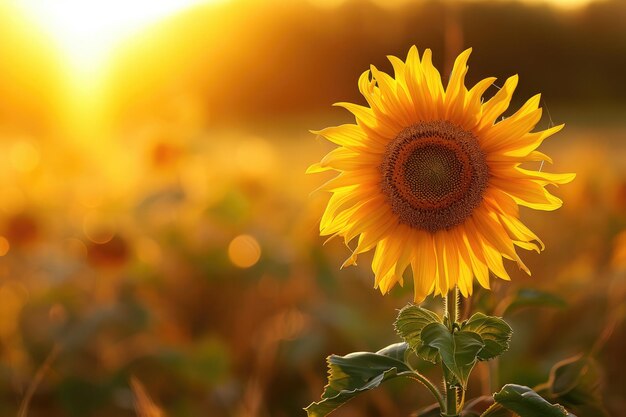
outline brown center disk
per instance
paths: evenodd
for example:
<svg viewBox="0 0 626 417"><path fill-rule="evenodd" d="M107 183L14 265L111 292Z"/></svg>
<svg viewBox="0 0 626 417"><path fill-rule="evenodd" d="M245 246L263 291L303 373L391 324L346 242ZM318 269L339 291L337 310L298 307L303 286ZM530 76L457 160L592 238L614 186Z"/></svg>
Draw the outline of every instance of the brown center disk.
<svg viewBox="0 0 626 417"><path fill-rule="evenodd" d="M484 153L474 135L447 121L433 121L414 124L401 131L387 146L381 167L382 177L382 191L387 197L393 211L399 218L401 222L412 227L433 232L451 228L462 223L481 202L488 183L489 173Z"/></svg>

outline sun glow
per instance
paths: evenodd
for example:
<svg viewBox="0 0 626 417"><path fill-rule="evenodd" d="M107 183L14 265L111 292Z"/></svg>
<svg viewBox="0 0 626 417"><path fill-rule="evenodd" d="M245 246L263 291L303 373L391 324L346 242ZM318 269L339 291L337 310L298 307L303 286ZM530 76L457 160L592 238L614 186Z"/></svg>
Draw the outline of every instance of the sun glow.
<svg viewBox="0 0 626 417"><path fill-rule="evenodd" d="M84 82L96 79L100 76L114 49L150 24L195 5L208 2L204 0L44 0L15 0L18 7L49 35L56 48L62 53L66 64L71 68L72 75L76 81ZM212 4L217 0L211 0Z"/></svg>

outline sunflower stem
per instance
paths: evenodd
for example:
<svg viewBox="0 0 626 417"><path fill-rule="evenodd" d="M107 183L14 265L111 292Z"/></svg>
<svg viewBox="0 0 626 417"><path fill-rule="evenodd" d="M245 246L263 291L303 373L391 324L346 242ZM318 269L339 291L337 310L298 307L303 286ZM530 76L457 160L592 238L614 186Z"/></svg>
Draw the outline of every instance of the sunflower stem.
<svg viewBox="0 0 626 417"><path fill-rule="evenodd" d="M457 286L444 297L445 309L445 314L447 318L447 324L451 333L454 333L459 317L459 294L458 287ZM457 409L458 401L458 394L456 386L451 383L452 376L444 370L444 382L446 393L446 407L445 414L441 413L442 417L459 417L459 410Z"/></svg>
<svg viewBox="0 0 626 417"><path fill-rule="evenodd" d="M427 378L416 370L407 362L407 364L411 370L413 374L409 377L416 380L426 387L433 395L437 401L440 407L440 409L444 409L445 405L443 396L437 387Z"/></svg>

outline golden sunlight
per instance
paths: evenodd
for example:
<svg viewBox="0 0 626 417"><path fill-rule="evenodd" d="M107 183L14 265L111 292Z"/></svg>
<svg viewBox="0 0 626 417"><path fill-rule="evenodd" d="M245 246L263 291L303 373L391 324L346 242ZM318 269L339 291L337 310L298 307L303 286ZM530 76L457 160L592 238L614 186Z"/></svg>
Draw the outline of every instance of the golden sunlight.
<svg viewBox="0 0 626 417"><path fill-rule="evenodd" d="M533 4L539 4L543 3L565 9L573 9L584 6L594 1L599 1L597 0L522 0L522 2ZM408 3L412 2L412 0L372 0L377 4L383 7L388 7L390 8L404 6ZM331 8L336 7L346 2L348 0L313 0L313 3L319 6ZM513 1L515 0L494 0L500 2Z"/></svg>
<svg viewBox="0 0 626 417"><path fill-rule="evenodd" d="M15 0L15 5L48 34L70 68L75 81L79 83L91 83L100 76L106 63L115 47L145 27L177 12L202 3L214 3L222 0L95 0L91 1L77 0Z"/></svg>

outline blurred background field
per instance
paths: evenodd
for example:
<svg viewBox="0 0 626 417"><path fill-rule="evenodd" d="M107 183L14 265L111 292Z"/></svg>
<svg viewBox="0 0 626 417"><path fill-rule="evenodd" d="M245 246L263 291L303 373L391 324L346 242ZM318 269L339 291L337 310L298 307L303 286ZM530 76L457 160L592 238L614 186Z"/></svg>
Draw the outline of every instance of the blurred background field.
<svg viewBox="0 0 626 417"><path fill-rule="evenodd" d="M557 213L522 212L523 218L548 246L543 254L523 253L534 277L528 278L508 264L514 282L495 286L492 293L477 292L471 303L487 312L506 313L515 331L511 350L502 357L499 380L534 386L547 380L552 364L580 353L590 353L599 363L604 383L600 389L611 416L626 416L625 310L626 274L626 3L621 0L529 2L361 1L134 1L10 0L0 4L0 416L13 416L28 402L30 417L136 416L129 378L134 375L167 416L303 416L302 407L319 398L325 379L325 355L377 349L399 340L390 326L398 310L412 298L410 285L383 298L374 289L367 255L356 268L338 271L349 251L337 240L322 246L317 223L327 196L309 193L326 177L303 175L306 167L320 159L332 146L307 130L353 121L347 113L330 105L340 100L361 103L355 80L371 64L391 72L384 55L406 56L409 47L432 48L437 66L442 69L451 48L473 46L468 83L490 76L521 75L515 107L535 93L542 92L546 115L540 126L564 122L567 128L544 145L559 172L578 172L576 181L556 192L566 203ZM405 416L428 403L422 387L392 383L346 405L336 416ZM470 397L493 392L484 368L472 383ZM527 297L542 305L505 308Z"/></svg>

